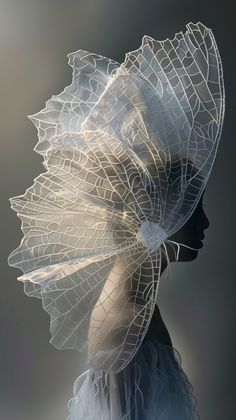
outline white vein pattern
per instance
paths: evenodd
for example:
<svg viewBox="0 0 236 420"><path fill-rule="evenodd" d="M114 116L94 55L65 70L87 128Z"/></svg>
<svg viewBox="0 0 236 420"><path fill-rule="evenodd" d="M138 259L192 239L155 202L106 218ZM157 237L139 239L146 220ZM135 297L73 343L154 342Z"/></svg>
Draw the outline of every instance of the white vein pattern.
<svg viewBox="0 0 236 420"><path fill-rule="evenodd" d="M80 50L68 55L73 71L73 82L61 93L48 100L43 110L29 117L37 128L39 141L34 149L44 157L45 172L38 176L25 194L11 199L11 205L22 221L23 238L20 245L9 257L9 264L21 269L24 273L18 279L24 283L24 290L27 295L41 298L43 306L50 316L51 343L59 349L68 348L87 352L91 372L104 372L112 376L126 371L137 355L148 329L157 300L162 255L166 252L165 243L171 235L179 230L191 216L204 190L213 165L221 133L224 114L224 90L222 64L212 31L199 23L188 23L186 33L180 32L171 40L158 41L144 35L140 48L127 54L122 64L101 56ZM69 405L74 412L69 419L91 418L74 408L82 401L77 389L77 396ZM111 405L108 417L94 414L92 418L132 419L128 413L118 415L118 404L111 418ZM148 417L141 416L132 418L173 419L160 414L155 418L147 408Z"/></svg>

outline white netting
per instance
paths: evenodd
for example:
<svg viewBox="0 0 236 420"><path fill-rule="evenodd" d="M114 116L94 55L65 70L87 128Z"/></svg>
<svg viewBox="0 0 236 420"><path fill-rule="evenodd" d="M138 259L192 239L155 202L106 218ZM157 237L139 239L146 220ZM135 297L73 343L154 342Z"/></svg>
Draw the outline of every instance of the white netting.
<svg viewBox="0 0 236 420"><path fill-rule="evenodd" d="M132 358L140 345L147 330L156 303L162 257L161 244L167 237L179 230L190 217L197 205L211 171L221 133L224 111L224 96L222 64L212 31L199 23L189 23L186 32L177 34L173 40L157 41L145 35L139 49L127 54L124 62L120 65L109 59L80 50L69 55L69 62L73 69L73 83L48 101L45 109L30 117L38 129L39 141L35 150L44 156L45 172L38 176L24 195L11 199L11 205L21 219L24 236L20 245L9 257L10 264L21 269L25 273L19 279L23 281L27 295L42 298L43 306L51 318L51 342L58 348L88 349L91 364L110 372L117 372L123 369Z"/></svg>

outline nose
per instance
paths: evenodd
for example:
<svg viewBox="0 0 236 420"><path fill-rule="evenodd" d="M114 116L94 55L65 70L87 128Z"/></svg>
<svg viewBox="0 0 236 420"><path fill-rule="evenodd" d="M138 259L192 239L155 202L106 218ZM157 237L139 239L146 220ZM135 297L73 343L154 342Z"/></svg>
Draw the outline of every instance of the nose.
<svg viewBox="0 0 236 420"><path fill-rule="evenodd" d="M199 209L200 211L197 216L196 225L196 230L197 230L199 234L203 234L203 231L207 229L209 226L210 225L209 220L206 215L202 207Z"/></svg>
<svg viewBox="0 0 236 420"><path fill-rule="evenodd" d="M209 220L206 215L204 211L202 211L202 215L201 219L200 228L202 230L206 230L210 225Z"/></svg>

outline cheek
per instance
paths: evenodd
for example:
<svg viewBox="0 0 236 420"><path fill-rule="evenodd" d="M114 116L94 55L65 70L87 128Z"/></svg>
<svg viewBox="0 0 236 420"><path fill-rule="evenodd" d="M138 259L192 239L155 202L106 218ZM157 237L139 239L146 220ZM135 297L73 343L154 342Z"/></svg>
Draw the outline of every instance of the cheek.
<svg viewBox="0 0 236 420"><path fill-rule="evenodd" d="M185 229L180 229L179 231L174 234L170 237L171 240L175 240L181 242L182 242L190 237L189 230Z"/></svg>

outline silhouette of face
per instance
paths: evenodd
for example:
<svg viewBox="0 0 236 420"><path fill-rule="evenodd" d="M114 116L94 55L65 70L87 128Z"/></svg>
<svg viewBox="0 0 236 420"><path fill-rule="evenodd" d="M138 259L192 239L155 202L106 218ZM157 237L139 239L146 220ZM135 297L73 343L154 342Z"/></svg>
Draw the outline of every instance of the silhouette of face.
<svg viewBox="0 0 236 420"><path fill-rule="evenodd" d="M194 212L190 218L180 230L167 239L182 243L196 249L194 250L181 246L180 247L179 256L178 261L191 261L195 259L198 254L198 250L203 247L204 231L206 229L209 227L209 221L203 209L202 204L203 199L204 191ZM166 244L170 261L174 262L176 259L175 253L178 249L177 245L167 243Z"/></svg>

